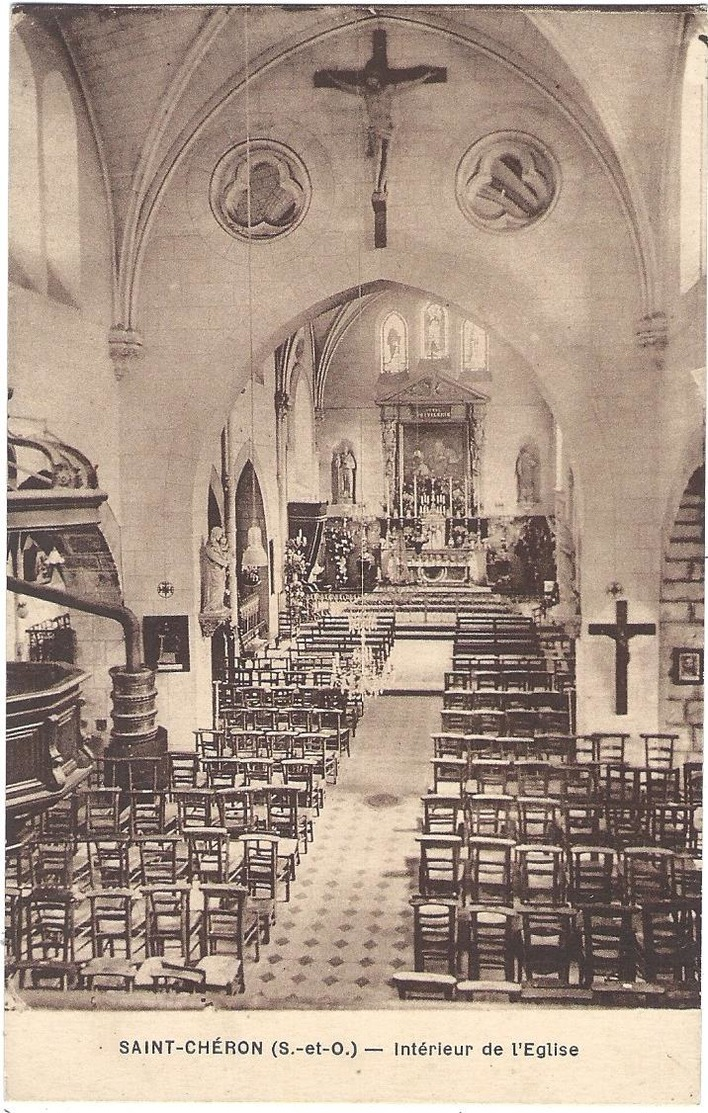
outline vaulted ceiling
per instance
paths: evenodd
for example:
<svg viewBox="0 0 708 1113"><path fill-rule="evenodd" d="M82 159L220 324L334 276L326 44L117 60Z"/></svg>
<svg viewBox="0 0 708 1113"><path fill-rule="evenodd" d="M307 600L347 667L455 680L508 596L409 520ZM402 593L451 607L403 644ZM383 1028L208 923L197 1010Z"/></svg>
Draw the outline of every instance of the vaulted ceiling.
<svg viewBox="0 0 708 1113"><path fill-rule="evenodd" d="M24 10L60 36L71 55L93 119L113 208L116 262L126 298L137 255L156 200L174 164L203 123L246 79L318 39L361 28L355 44L364 62L370 50L370 29L378 23L417 25L475 47L517 71L555 100L577 125L613 175L634 228L646 273L652 274L656 249L652 229L662 198L663 169L676 93L686 12L671 10L580 11L528 7L524 10L457 6L399 6L393 7L256 5L252 6L124 8L28 5ZM647 111L646 88L651 79L652 111Z"/></svg>

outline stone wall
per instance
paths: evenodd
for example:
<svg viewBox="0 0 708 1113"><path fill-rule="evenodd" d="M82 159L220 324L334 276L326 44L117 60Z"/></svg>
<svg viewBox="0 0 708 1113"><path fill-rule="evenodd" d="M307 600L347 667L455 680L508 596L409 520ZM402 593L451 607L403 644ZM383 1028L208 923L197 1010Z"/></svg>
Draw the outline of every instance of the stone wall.
<svg viewBox="0 0 708 1113"><path fill-rule="evenodd" d="M702 648L704 641L704 555L705 519L704 496L695 477L704 473L698 469L683 495L670 537L664 563L661 591L660 632L661 644L660 671L661 729L679 734L679 746L687 755L700 756L703 746L703 685L676 684L673 667L673 650L677 648Z"/></svg>

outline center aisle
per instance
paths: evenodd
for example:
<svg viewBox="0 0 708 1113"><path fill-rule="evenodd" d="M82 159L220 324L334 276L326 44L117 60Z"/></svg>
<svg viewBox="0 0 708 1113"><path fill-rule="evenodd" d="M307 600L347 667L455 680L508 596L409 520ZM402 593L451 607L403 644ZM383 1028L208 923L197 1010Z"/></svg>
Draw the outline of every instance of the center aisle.
<svg viewBox="0 0 708 1113"><path fill-rule="evenodd" d="M385 696L369 700L353 741L351 758L342 760L338 785L328 787L325 807L315 824L315 840L301 861L289 904L279 903L270 944L262 949L260 963L246 960L246 994L238 999L238 1008L377 1008L398 1006L397 994L387 983L396 971L412 968L412 916L408 901L417 886L417 835L421 810L420 797L430 785L430 735L439 725L441 699L427 696Z"/></svg>

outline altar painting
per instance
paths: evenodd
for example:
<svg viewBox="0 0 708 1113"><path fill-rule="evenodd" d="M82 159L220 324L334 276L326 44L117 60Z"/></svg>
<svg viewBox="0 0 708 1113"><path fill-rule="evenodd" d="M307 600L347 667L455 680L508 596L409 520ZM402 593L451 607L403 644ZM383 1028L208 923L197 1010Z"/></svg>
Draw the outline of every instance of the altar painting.
<svg viewBox="0 0 708 1113"><path fill-rule="evenodd" d="M444 423L404 426L404 480L411 480L415 474L419 479L436 478L450 478L463 481L467 474L466 453L466 426L462 424Z"/></svg>

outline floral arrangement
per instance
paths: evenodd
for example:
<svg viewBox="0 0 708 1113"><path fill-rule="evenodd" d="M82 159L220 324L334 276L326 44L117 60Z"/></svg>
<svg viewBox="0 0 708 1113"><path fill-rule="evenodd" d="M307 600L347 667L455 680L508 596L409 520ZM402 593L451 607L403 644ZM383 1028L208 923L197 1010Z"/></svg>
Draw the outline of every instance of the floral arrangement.
<svg viewBox="0 0 708 1113"><path fill-rule="evenodd" d="M335 586L339 588L346 586L348 578L347 561L354 547L354 541L345 526L332 526L326 530L325 536L327 553L333 561L335 568Z"/></svg>

